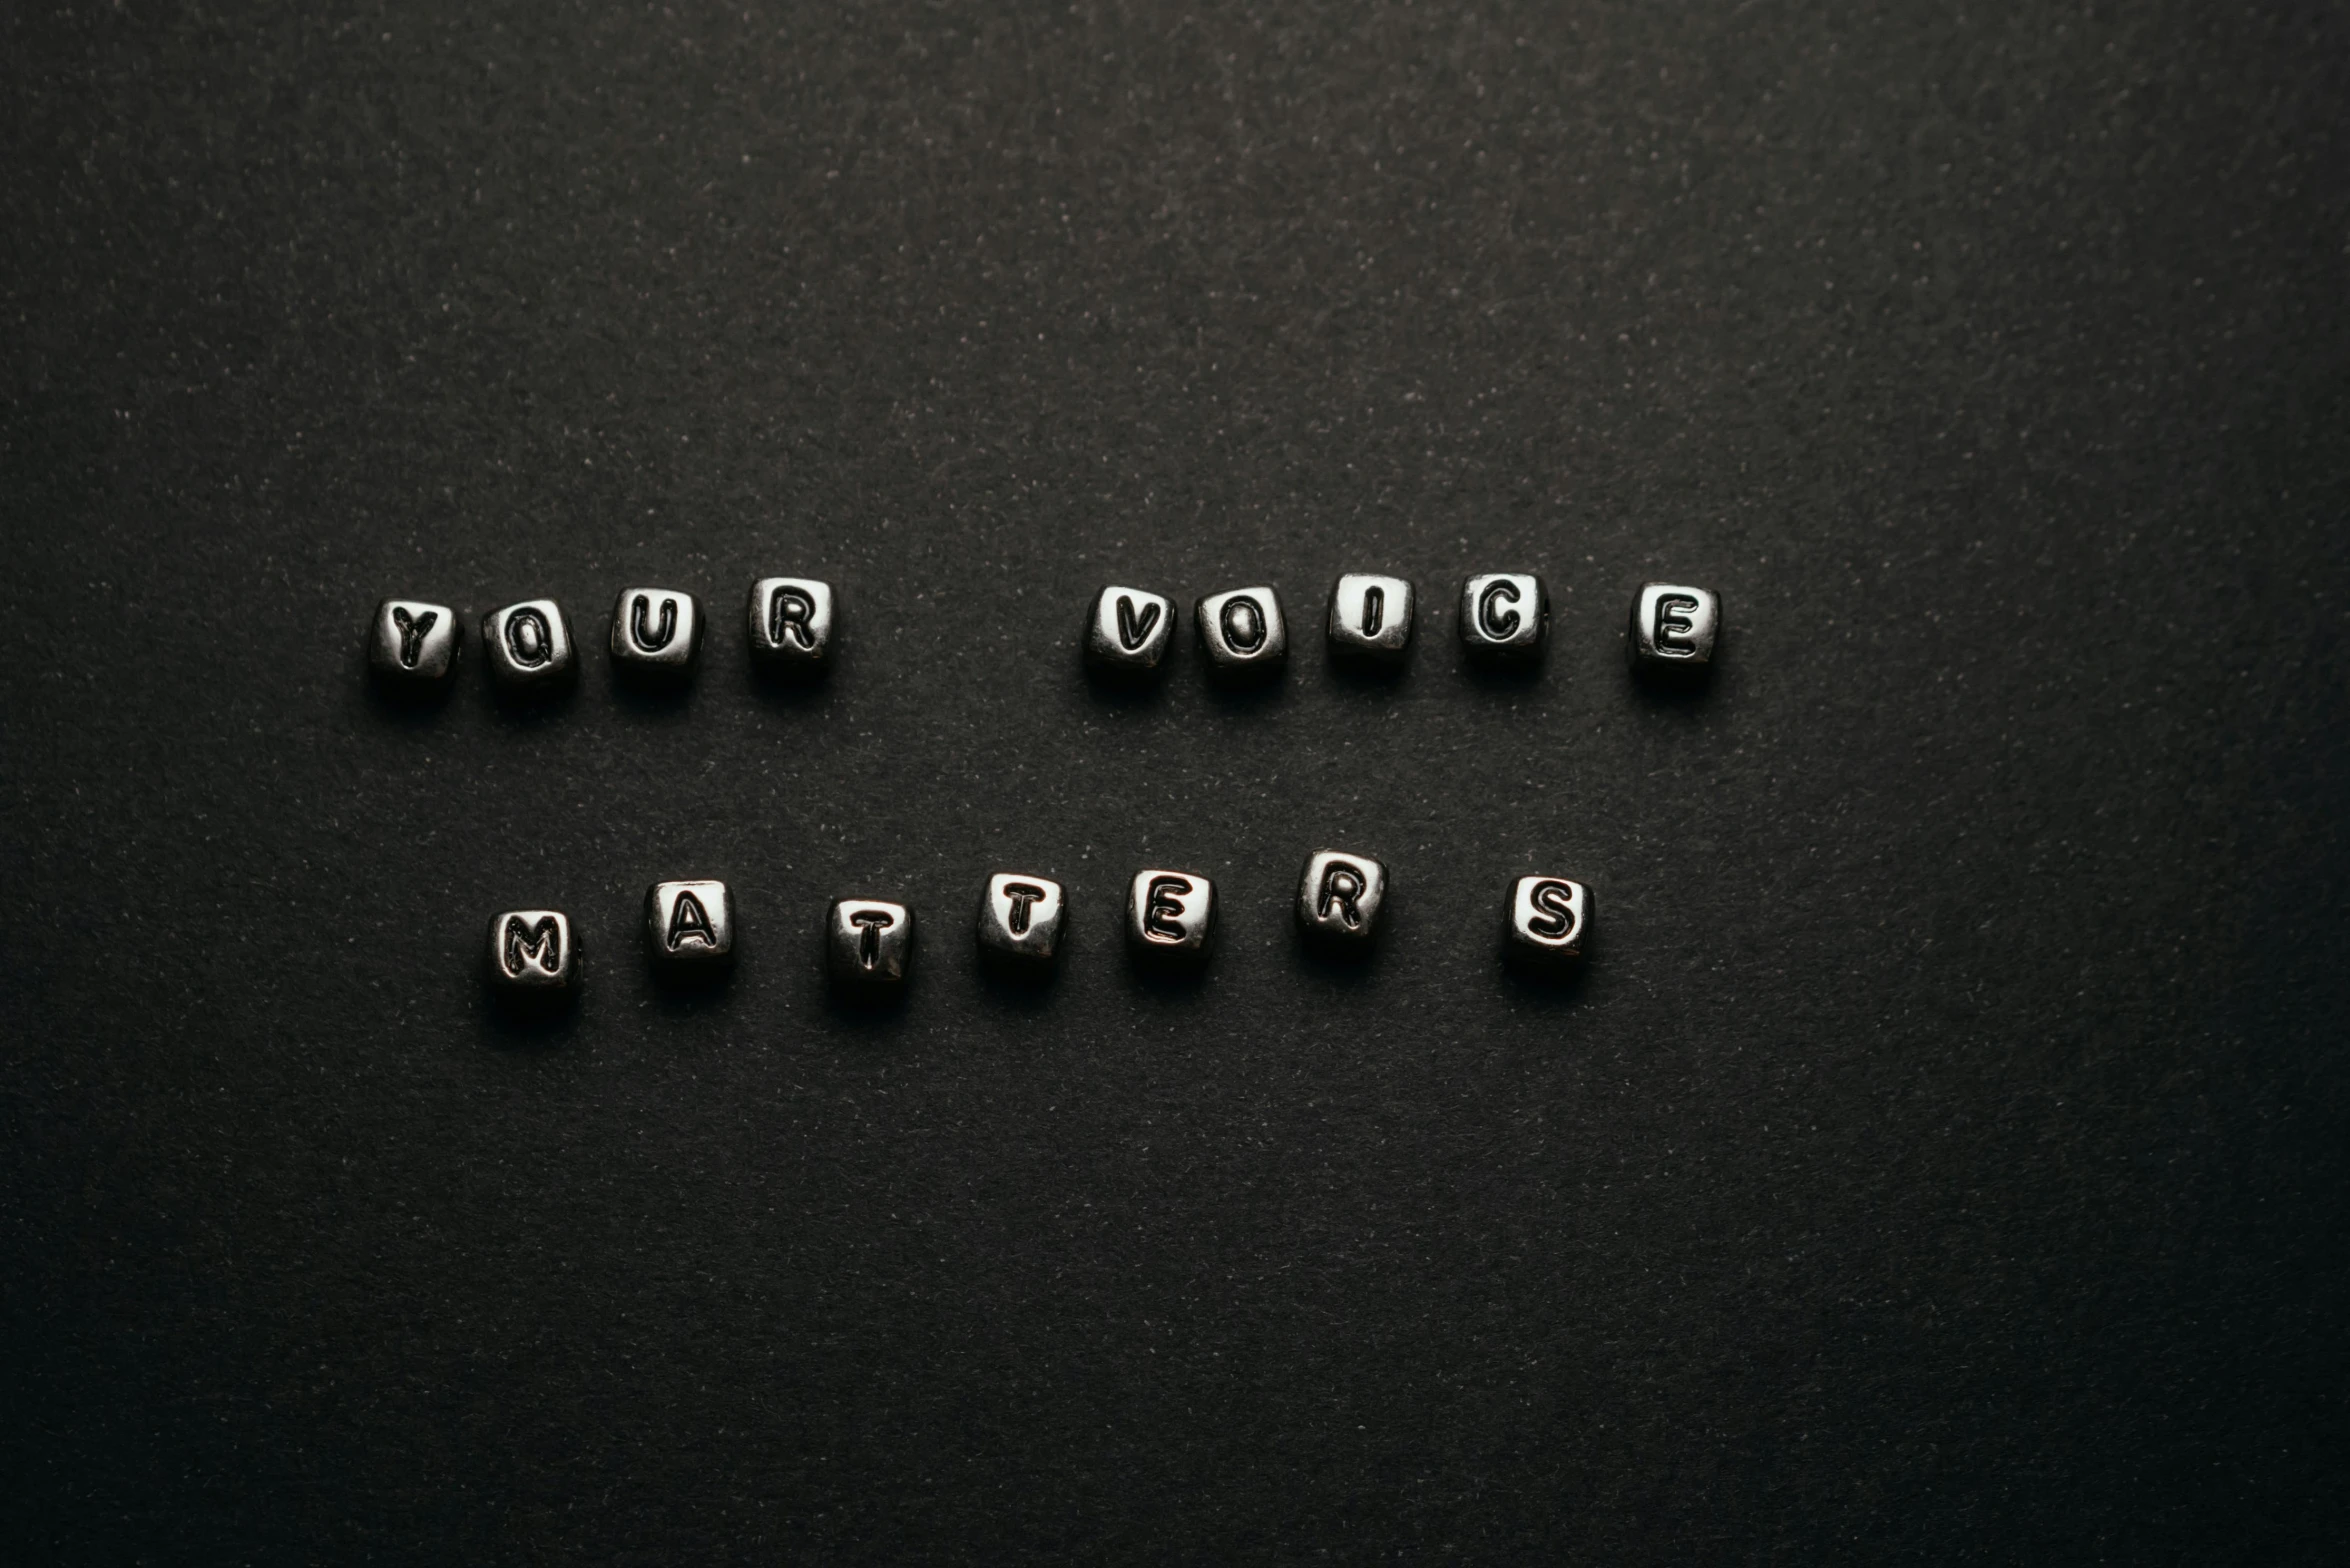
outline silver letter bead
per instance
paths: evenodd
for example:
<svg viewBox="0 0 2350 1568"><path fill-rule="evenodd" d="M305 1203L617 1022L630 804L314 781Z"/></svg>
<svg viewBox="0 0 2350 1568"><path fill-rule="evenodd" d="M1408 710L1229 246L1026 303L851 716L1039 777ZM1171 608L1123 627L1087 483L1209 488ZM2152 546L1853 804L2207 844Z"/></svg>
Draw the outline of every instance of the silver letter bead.
<svg viewBox="0 0 2350 1568"><path fill-rule="evenodd" d="M1404 665L1414 629L1414 601L1411 583L1396 577L1349 573L1338 578L1330 602L1327 633L1331 653L1339 662L1369 669L1394 670Z"/></svg>
<svg viewBox="0 0 2350 1568"><path fill-rule="evenodd" d="M910 965L915 927L913 911L902 903L878 900L838 899L831 904L826 918L825 941L829 971L835 983L850 992L874 995L891 992L904 983Z"/></svg>
<svg viewBox="0 0 2350 1568"><path fill-rule="evenodd" d="M386 598L378 606L371 621L368 640L368 661L373 676L388 690L418 696L447 691L459 649L459 633L456 612L444 605Z"/></svg>
<svg viewBox="0 0 2350 1568"><path fill-rule="evenodd" d="M983 960L1000 967L1038 972L1049 971L1057 960L1064 915L1064 894L1060 883L1043 877L1001 873L991 876L983 892L977 922L977 941Z"/></svg>
<svg viewBox="0 0 2350 1568"><path fill-rule="evenodd" d="M715 880L680 880L655 883L646 897L646 931L651 962L658 973L677 981L717 979L731 966L734 956L734 937L730 891L724 882Z"/></svg>
<svg viewBox="0 0 2350 1568"><path fill-rule="evenodd" d="M576 659L563 612L554 600L544 599L511 604L484 617L482 631L484 657L495 692L504 699L521 700L554 695L569 685L576 675Z"/></svg>
<svg viewBox="0 0 2350 1568"><path fill-rule="evenodd" d="M617 671L625 677L664 684L680 682L690 674L699 647L701 628L697 602L692 595L666 589L624 589L617 600L610 636L610 650Z"/></svg>
<svg viewBox="0 0 2350 1568"><path fill-rule="evenodd" d="M815 580L779 577L757 580L751 590L748 607L749 643L754 664L763 672L776 677L808 679L820 674L829 666L835 616L834 593L828 584Z"/></svg>
<svg viewBox="0 0 2350 1568"><path fill-rule="evenodd" d="M1706 589L1658 583L1644 584L1634 599L1629 626L1629 655L1635 670L1643 673L1698 672L1710 665L1720 624L1719 598Z"/></svg>
<svg viewBox="0 0 2350 1568"><path fill-rule="evenodd" d="M1367 952L1375 936L1377 917L1386 892L1387 876L1383 863L1371 857L1324 851L1313 854L1305 865L1296 909L1300 928L1309 943L1331 953L1354 954Z"/></svg>
<svg viewBox="0 0 2350 1568"><path fill-rule="evenodd" d="M1471 658L1494 667L1524 667L1540 660L1548 613L1547 595L1540 578L1531 574L1497 573L1473 577L1464 584L1460 608L1459 631L1465 649Z"/></svg>
<svg viewBox="0 0 2350 1568"><path fill-rule="evenodd" d="M1572 972L1583 954L1593 906L1585 884L1562 877L1524 876L1513 881L1506 911L1505 956L1516 963L1538 971L1554 973Z"/></svg>
<svg viewBox="0 0 2350 1568"><path fill-rule="evenodd" d="M1216 593L1199 600L1195 612L1199 640L1208 657L1210 674L1223 681L1231 683L1270 679L1279 674L1287 655L1286 625L1276 593L1271 587L1260 586Z"/></svg>
<svg viewBox="0 0 2350 1568"><path fill-rule="evenodd" d="M1203 876L1148 868L1136 874L1131 885L1127 913L1127 938L1138 956L1166 963L1198 963L1205 959L1213 932L1215 901L1213 883Z"/></svg>
<svg viewBox="0 0 2350 1568"><path fill-rule="evenodd" d="M569 921L562 912L550 910L521 910L498 913L488 926L489 981L498 1000L508 1006L553 1008L568 1003L576 992L578 976L577 946Z"/></svg>
<svg viewBox="0 0 2350 1568"><path fill-rule="evenodd" d="M1165 596L1138 589L1110 585L1101 590L1087 619L1083 646L1088 663L1104 675L1142 678L1156 673L1171 646L1175 615L1174 603Z"/></svg>

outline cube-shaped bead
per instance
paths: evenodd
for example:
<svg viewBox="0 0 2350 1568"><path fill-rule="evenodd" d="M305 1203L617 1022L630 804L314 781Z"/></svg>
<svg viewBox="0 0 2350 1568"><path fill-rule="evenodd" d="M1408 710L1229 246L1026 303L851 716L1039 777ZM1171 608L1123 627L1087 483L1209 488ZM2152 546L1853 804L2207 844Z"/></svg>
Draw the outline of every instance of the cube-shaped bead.
<svg viewBox="0 0 2350 1568"><path fill-rule="evenodd" d="M1701 588L1650 582L1642 586L1634 598L1628 631L1628 653L1635 668L1649 672L1702 669L1711 663L1720 623L1720 604L1716 594Z"/></svg>
<svg viewBox="0 0 2350 1568"><path fill-rule="evenodd" d="M1327 633L1331 653L1339 662L1371 669L1392 670L1405 664L1414 630L1414 601L1411 583L1401 578L1369 574L1346 574L1337 579L1330 602Z"/></svg>
<svg viewBox="0 0 2350 1568"><path fill-rule="evenodd" d="M1312 855L1306 863L1299 890L1297 915L1301 931L1311 944L1336 953L1367 952L1377 932L1377 919L1387 887L1387 871L1379 860L1365 856L1323 850Z"/></svg>
<svg viewBox="0 0 2350 1568"><path fill-rule="evenodd" d="M735 952L732 904L728 885L719 880L678 880L658 882L648 890L645 912L648 952L656 972L674 981L713 980L731 968Z"/></svg>
<svg viewBox="0 0 2350 1568"><path fill-rule="evenodd" d="M457 613L446 605L387 598L378 605L370 624L367 659L373 676L387 689L419 696L448 690L456 665L460 640Z"/></svg>
<svg viewBox="0 0 2350 1568"><path fill-rule="evenodd" d="M550 598L516 603L494 611L484 618L482 629L483 656L495 691L504 699L525 700L556 695L568 687L576 676L577 662L565 617L559 605Z"/></svg>
<svg viewBox="0 0 2350 1568"><path fill-rule="evenodd" d="M1568 878L1548 876L1521 876L1512 883L1505 915L1505 955L1515 962L1535 970L1557 973L1573 970L1584 953L1592 912L1591 896L1586 885Z"/></svg>
<svg viewBox="0 0 2350 1568"><path fill-rule="evenodd" d="M507 1003L551 1005L567 1001L576 990L579 970L577 946L570 922L561 911L534 909L502 912L492 917L488 927L488 975L493 991Z"/></svg>
<svg viewBox="0 0 2350 1568"><path fill-rule="evenodd" d="M1540 660L1548 616L1547 594L1539 576L1521 573L1496 573L1472 577L1464 584L1460 606L1459 631L1463 646L1472 659L1493 666L1526 666Z"/></svg>
<svg viewBox="0 0 2350 1568"><path fill-rule="evenodd" d="M832 588L821 581L783 577L761 579L752 586L748 607L749 644L754 664L764 673L785 678L807 678L821 673L828 667L834 638L835 600Z"/></svg>
<svg viewBox="0 0 2350 1568"><path fill-rule="evenodd" d="M876 994L891 992L904 983L910 966L915 932L914 912L902 903L882 900L838 899L831 904L826 916L825 941L828 968L834 983L855 993Z"/></svg>
<svg viewBox="0 0 2350 1568"><path fill-rule="evenodd" d="M1194 613L1200 642L1207 655L1209 672L1219 680L1235 684L1274 678L1284 665L1288 648L1286 625L1277 595L1271 587L1260 586L1227 591L1201 598Z"/></svg>
<svg viewBox="0 0 2350 1568"><path fill-rule="evenodd" d="M648 682L675 683L689 677L697 655L702 633L697 600L690 594L661 589L635 588L623 590L617 599L610 636L610 651L617 671L627 677Z"/></svg>
<svg viewBox="0 0 2350 1568"><path fill-rule="evenodd" d="M1126 921L1128 940L1138 956L1167 963L1198 963L1206 957L1214 928L1215 898L1213 883L1205 876L1159 869L1139 871L1131 882Z"/></svg>
<svg viewBox="0 0 2350 1568"><path fill-rule="evenodd" d="M1042 972L1050 969L1057 961L1064 916L1064 892L1058 881L1038 876L1000 873L991 876L983 892L977 923L977 941L982 957L993 965Z"/></svg>
<svg viewBox="0 0 2350 1568"><path fill-rule="evenodd" d="M1176 606L1169 598L1149 591L1113 585L1101 589L1087 618L1084 637L1085 655L1089 664L1102 674L1135 678L1149 677L1160 669L1172 645Z"/></svg>

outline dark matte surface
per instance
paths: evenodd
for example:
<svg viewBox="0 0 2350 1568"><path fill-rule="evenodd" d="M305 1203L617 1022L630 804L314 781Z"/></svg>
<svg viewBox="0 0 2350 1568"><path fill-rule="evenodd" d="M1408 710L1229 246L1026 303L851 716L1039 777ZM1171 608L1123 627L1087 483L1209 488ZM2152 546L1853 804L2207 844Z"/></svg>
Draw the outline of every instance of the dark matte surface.
<svg viewBox="0 0 2350 1568"><path fill-rule="evenodd" d="M888 6L857 13L465 4L424 7L7 7L0 490L0 1555L14 1561L1277 1559L2319 1561L2344 1538L2350 1175L2345 809L2350 599L2350 27L2332 6L1195 8ZM1096 695L1074 648L1094 588L1278 585L1302 633L1346 568L1401 570L1423 588L1418 652L1399 687L1339 680L1310 636L1269 696L1211 692L1189 626L1157 698ZM576 1021L535 1036L491 1019L474 968L488 912L545 903L577 917L589 967ZM1137 980L1115 941L1124 878L1146 862L1206 870L1224 890L1221 953L1194 989ZM660 876L723 876L738 891L742 964L715 997L657 994L637 937L643 889ZM834 894L906 898L924 920L917 982L898 1012L841 1013L820 985L816 927ZM472 636L485 609L544 592L571 610L587 668L574 701L534 720L493 710ZM1009 867L1069 883L1076 950L1042 996L981 980L968 926L983 874ZM1384 856L1396 879L1383 953L1359 975L1300 956L1290 906L1302 857L1325 843ZM1553 995L1505 979L1493 951L1506 880L1536 868L1592 883L1600 938L1585 984ZM740 596L766 573L829 577L847 618L831 685L772 697L750 683ZM635 581L690 588L713 616L701 679L681 703L615 692L602 640L615 591ZM1702 697L1636 691L1620 654L1627 595L1657 575L1724 592L1725 663ZM381 594L442 598L469 617L458 697L420 716L368 696L358 639ZM1548 665L1519 684L1465 674L1451 618L1463 574L1539 569L1556 604Z"/></svg>

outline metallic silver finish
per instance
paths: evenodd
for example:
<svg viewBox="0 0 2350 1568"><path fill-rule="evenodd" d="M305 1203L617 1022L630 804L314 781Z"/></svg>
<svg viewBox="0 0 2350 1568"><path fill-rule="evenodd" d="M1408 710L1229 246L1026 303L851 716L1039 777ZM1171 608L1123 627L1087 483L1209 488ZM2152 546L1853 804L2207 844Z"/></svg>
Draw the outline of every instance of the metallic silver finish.
<svg viewBox="0 0 2350 1568"><path fill-rule="evenodd" d="M834 982L847 990L871 994L892 991L906 980L913 949L915 925L913 910L901 903L879 900L836 899L826 915L825 936L828 969Z"/></svg>
<svg viewBox="0 0 2350 1568"><path fill-rule="evenodd" d="M483 654L494 689L500 696L513 700L550 696L566 688L576 678L577 660L564 613L554 600L544 599L517 603L491 612L482 623Z"/></svg>
<svg viewBox="0 0 2350 1568"><path fill-rule="evenodd" d="M1084 639L1085 656L1092 666L1106 674L1140 677L1156 673L1171 648L1176 611L1173 601L1162 595L1138 589L1112 585L1101 590L1087 618Z"/></svg>
<svg viewBox="0 0 2350 1568"><path fill-rule="evenodd" d="M735 942L731 895L725 882L715 880L680 880L655 883L648 891L645 908L647 947L654 968L674 980L712 979L724 973L733 963Z"/></svg>
<svg viewBox="0 0 2350 1568"><path fill-rule="evenodd" d="M1495 573L1471 577L1463 586L1458 629L1465 651L1476 661L1498 667L1531 665L1541 657L1549 610L1546 589L1537 575L1517 573Z"/></svg>
<svg viewBox="0 0 2350 1568"><path fill-rule="evenodd" d="M1199 641L1208 658L1210 672L1220 680L1231 682L1274 678L1281 670L1288 651L1286 624L1276 592L1271 587L1261 586L1210 594L1197 602L1195 617Z"/></svg>
<svg viewBox="0 0 2350 1568"><path fill-rule="evenodd" d="M691 594L661 589L634 588L623 590L617 599L610 635L610 650L616 669L627 676L649 680L680 681L690 674L699 648L702 627L697 602Z"/></svg>
<svg viewBox="0 0 2350 1568"><path fill-rule="evenodd" d="M1643 585L1635 597L1630 614L1628 652L1634 667L1645 671L1700 670L1711 663L1720 623L1719 597L1706 589L1652 582Z"/></svg>
<svg viewBox="0 0 2350 1568"><path fill-rule="evenodd" d="M1216 898L1211 880L1195 874L1148 868L1136 874L1130 887L1126 921L1128 941L1138 955L1160 961L1196 963L1205 960L1213 933Z"/></svg>
<svg viewBox="0 0 2350 1568"><path fill-rule="evenodd" d="M1054 880L1030 875L998 873L990 877L980 902L976 932L982 958L999 965L1039 972L1048 970L1056 963L1063 925L1065 902L1063 886Z"/></svg>
<svg viewBox="0 0 2350 1568"><path fill-rule="evenodd" d="M835 598L830 585L815 580L773 576L753 583L747 609L749 644L754 664L765 673L782 677L810 677L821 673L829 665L835 622Z"/></svg>
<svg viewBox="0 0 2350 1568"><path fill-rule="evenodd" d="M1312 855L1306 863L1298 894L1297 915L1301 931L1311 944L1336 953L1366 953L1377 932L1377 919L1387 888L1387 872L1381 861L1365 856L1323 850Z"/></svg>
<svg viewBox="0 0 2350 1568"><path fill-rule="evenodd" d="M544 909L507 911L491 917L487 931L488 977L493 990L508 1002L550 1003L566 1000L576 992L579 970L577 946L571 924L562 912Z"/></svg>
<svg viewBox="0 0 2350 1568"><path fill-rule="evenodd" d="M1367 574L1346 574L1337 579L1330 601L1327 634L1332 655L1342 662L1373 669L1399 669L1406 661L1414 629L1415 614L1413 588L1408 581L1395 577Z"/></svg>
<svg viewBox="0 0 2350 1568"><path fill-rule="evenodd" d="M1505 913L1505 957L1536 970L1555 973L1573 971L1584 953L1592 912L1591 894L1584 884L1564 877L1524 876L1513 881Z"/></svg>
<svg viewBox="0 0 2350 1568"><path fill-rule="evenodd" d="M387 598L377 606L369 627L367 654L372 675L387 688L418 695L447 690L461 644L457 613L446 605Z"/></svg>

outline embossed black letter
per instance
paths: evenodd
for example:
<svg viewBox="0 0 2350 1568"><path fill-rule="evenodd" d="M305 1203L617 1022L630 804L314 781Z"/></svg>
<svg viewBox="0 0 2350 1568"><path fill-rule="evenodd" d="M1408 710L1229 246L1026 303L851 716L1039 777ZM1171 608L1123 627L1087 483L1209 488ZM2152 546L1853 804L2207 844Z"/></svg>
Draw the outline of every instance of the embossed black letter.
<svg viewBox="0 0 2350 1568"><path fill-rule="evenodd" d="M682 892L676 897L665 939L667 948L674 953L686 938L691 937L705 947L716 948L716 936L706 911L692 892Z"/></svg>
<svg viewBox="0 0 2350 1568"><path fill-rule="evenodd" d="M550 628L543 614L535 609L521 609L508 616L505 629L507 649L514 663L523 669L534 669L547 663L552 655L552 638Z"/></svg>
<svg viewBox="0 0 2350 1568"><path fill-rule="evenodd" d="M1181 899L1192 892L1192 884L1188 878L1162 875L1149 883L1142 925L1146 939L1181 944L1187 934L1179 923L1185 911Z"/></svg>
<svg viewBox="0 0 2350 1568"><path fill-rule="evenodd" d="M655 652L667 646L676 633L677 605L675 599L663 598L656 632L648 635L647 612L650 595L638 595L631 600L630 629L635 643L646 652Z"/></svg>
<svg viewBox="0 0 2350 1568"><path fill-rule="evenodd" d="M563 964L561 932L557 920L545 916L528 928L519 916L507 916L500 950L502 964L508 975L520 977L526 962L534 963L547 974L560 974Z"/></svg>
<svg viewBox="0 0 2350 1568"><path fill-rule="evenodd" d="M438 619L437 611L426 610L421 616L413 618L405 608L395 607L392 612L400 640L399 659L403 668L413 669L416 665L423 637L429 632Z"/></svg>
<svg viewBox="0 0 2350 1568"><path fill-rule="evenodd" d="M860 930L858 957L863 968L870 971L875 967L879 956L879 942L880 932L895 923L894 916L878 910L858 910L851 913L849 918Z"/></svg>
<svg viewBox="0 0 2350 1568"><path fill-rule="evenodd" d="M1496 604L1516 605L1521 596L1516 586L1506 581L1497 581L1488 585L1478 599L1477 614L1480 630L1488 637L1496 641L1503 641L1511 637L1521 625L1520 613L1513 608L1496 613Z"/></svg>
<svg viewBox="0 0 2350 1568"><path fill-rule="evenodd" d="M1022 936L1029 930L1031 905L1047 896L1043 888L1024 883L1007 883L1002 889L1011 904L1007 925L1011 935Z"/></svg>
<svg viewBox="0 0 2350 1568"><path fill-rule="evenodd" d="M1350 929L1361 926L1361 915L1356 903L1364 890L1364 879L1353 867L1334 862L1326 868L1318 896L1318 914L1325 919L1329 916L1333 903L1338 905L1341 918Z"/></svg>
<svg viewBox="0 0 2350 1568"><path fill-rule="evenodd" d="M1140 651L1163 612L1157 603L1144 605L1139 618L1135 613L1134 602L1131 597L1120 595L1117 606L1118 634L1121 642L1128 651Z"/></svg>
<svg viewBox="0 0 2350 1568"><path fill-rule="evenodd" d="M1570 933L1575 918L1571 903L1572 891L1562 882L1546 881L1538 885L1531 894L1531 904L1543 912L1542 917L1527 922L1527 929L1533 934L1548 940L1562 939Z"/></svg>
<svg viewBox="0 0 2350 1568"><path fill-rule="evenodd" d="M814 602L805 592L794 588L779 588L771 596L769 608L769 640L781 645L788 630L795 641L804 649L814 649L815 637L809 623L815 612ZM665 620L663 642L667 641L667 624Z"/></svg>
<svg viewBox="0 0 2350 1568"><path fill-rule="evenodd" d="M1254 654L1264 643L1267 633L1267 623L1263 610L1254 599L1243 596L1230 599L1223 608L1220 621L1225 640L1234 651L1243 654Z"/></svg>

